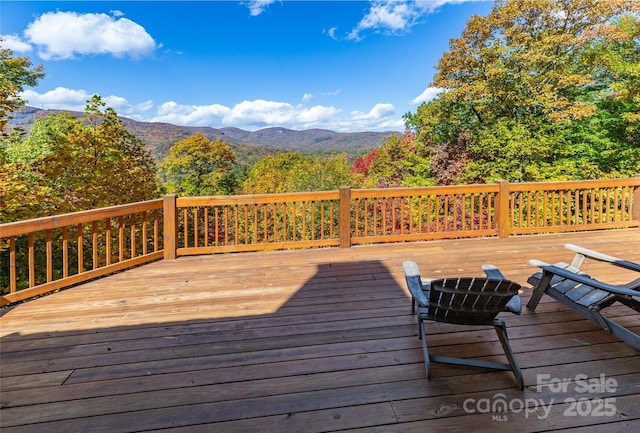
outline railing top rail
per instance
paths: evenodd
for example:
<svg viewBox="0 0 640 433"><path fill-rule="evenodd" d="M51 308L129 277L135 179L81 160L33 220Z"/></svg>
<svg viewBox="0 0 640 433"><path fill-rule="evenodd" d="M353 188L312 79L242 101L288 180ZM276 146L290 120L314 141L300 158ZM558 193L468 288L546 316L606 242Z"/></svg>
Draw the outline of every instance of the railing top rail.
<svg viewBox="0 0 640 433"><path fill-rule="evenodd" d="M271 194L260 194L227 196L213 196L191 197L178 197L176 201L177 207L187 207L236 205L251 204L261 204L306 201L335 200L339 199L339 191L319 191L314 192L283 193Z"/></svg>
<svg viewBox="0 0 640 433"><path fill-rule="evenodd" d="M158 209L163 209L163 199L156 199L137 203L120 205L65 214L3 224L0 224L0 238L6 238L39 231L53 229L108 218L116 217L124 215Z"/></svg>
<svg viewBox="0 0 640 433"><path fill-rule="evenodd" d="M582 189L599 188L625 186L640 186L640 175L632 178L610 179L585 180L573 181L538 182L532 183L510 183L508 188L512 191L552 190L567 189L571 190Z"/></svg>
<svg viewBox="0 0 640 433"><path fill-rule="evenodd" d="M395 188L373 189L351 189L351 198L361 198L396 197L409 196L432 195L458 194L473 193L495 193L499 192L499 184L474 184L472 185L434 186L424 187L407 187Z"/></svg>

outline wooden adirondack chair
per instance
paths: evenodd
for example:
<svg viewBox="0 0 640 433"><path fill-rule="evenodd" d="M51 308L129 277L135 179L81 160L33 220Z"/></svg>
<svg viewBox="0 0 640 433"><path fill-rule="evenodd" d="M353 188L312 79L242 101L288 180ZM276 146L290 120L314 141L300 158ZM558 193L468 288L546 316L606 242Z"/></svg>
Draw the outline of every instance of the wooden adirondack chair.
<svg viewBox="0 0 640 433"><path fill-rule="evenodd" d="M524 390L524 383L522 374L509 342L504 321L495 317L501 312L509 312L520 315L521 305L518 293L521 286L506 279L495 266L489 265L482 266L488 278L461 277L430 280L422 280L416 262L404 261L403 268L407 285L412 297L412 315L417 313L418 323L418 333L422 342L427 378L430 378L430 362L434 362L513 371L519 388ZM493 326L508 360L508 364L472 359L447 357L429 354L425 329L425 321L432 321L475 326Z"/></svg>
<svg viewBox="0 0 640 433"><path fill-rule="evenodd" d="M640 350L640 336L616 322L602 314L602 310L618 302L627 306L640 313L640 277L622 286L611 285L594 279L582 272L581 267L585 259L589 258L608 263L623 268L640 272L640 264L625 260L570 244L565 244L566 248L576 253L571 264L560 262L553 265L539 260L530 260L529 264L543 269L529 277L528 282L534 286L534 291L527 305L528 309L534 312L543 294L547 294L572 310L580 314L605 330L611 333L637 350Z"/></svg>

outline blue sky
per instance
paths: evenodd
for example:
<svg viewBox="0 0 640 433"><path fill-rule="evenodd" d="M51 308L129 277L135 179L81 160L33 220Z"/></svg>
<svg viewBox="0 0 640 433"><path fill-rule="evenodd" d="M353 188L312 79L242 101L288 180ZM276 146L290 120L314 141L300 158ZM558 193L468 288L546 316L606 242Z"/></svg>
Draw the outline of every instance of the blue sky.
<svg viewBox="0 0 640 433"><path fill-rule="evenodd" d="M43 64L46 75L35 88L28 88L23 95L30 105L40 108L82 110L91 95L98 94L121 115L138 120L213 127L235 127L252 130L276 126L299 130L317 128L346 132L404 130L403 114L416 111L419 103L432 97L438 90L430 87L438 60L447 49L449 38L458 37L472 14L486 15L493 5L493 1L471 0L364 1L195 1L191 2L147 1L104 2L100 1L43 2L1 0L0 5L0 34L4 40L2 46L13 50L15 55L27 55L34 64Z"/></svg>

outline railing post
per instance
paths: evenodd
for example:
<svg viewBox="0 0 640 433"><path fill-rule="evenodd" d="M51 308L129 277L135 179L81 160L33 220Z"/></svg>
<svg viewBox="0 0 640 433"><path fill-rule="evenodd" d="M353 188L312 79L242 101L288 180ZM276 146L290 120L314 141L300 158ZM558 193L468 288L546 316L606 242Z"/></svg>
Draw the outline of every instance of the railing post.
<svg viewBox="0 0 640 433"><path fill-rule="evenodd" d="M339 239L339 246L342 248L351 248L351 191L349 187L339 187L339 208L338 217Z"/></svg>
<svg viewBox="0 0 640 433"><path fill-rule="evenodd" d="M174 260L177 256L176 252L177 250L178 228L177 219L177 208L176 204L177 198L177 194L171 194L164 197L163 206L163 215L164 227L163 234L164 256L164 260Z"/></svg>
<svg viewBox="0 0 640 433"><path fill-rule="evenodd" d="M635 221L640 221L640 186L635 186L632 198L633 202L632 203L632 219ZM636 178L640 178L640 174L635 176Z"/></svg>
<svg viewBox="0 0 640 433"><path fill-rule="evenodd" d="M510 190L508 181L501 180L496 182L500 188L495 200L495 215L498 232L498 236L501 238L508 238L510 233L509 226L509 200Z"/></svg>

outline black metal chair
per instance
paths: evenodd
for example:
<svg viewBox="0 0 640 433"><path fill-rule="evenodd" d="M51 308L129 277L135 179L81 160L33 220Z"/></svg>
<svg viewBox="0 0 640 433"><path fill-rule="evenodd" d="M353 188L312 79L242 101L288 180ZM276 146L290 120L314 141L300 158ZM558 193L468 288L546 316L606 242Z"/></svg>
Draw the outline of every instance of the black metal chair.
<svg viewBox="0 0 640 433"><path fill-rule="evenodd" d="M521 305L518 293L521 287L517 283L507 280L495 266L488 265L482 266L488 278L459 277L433 280L422 280L416 262L404 261L403 268L408 288L412 296L412 313L417 313L419 337L422 341L427 377L430 378L430 362L434 362L512 371L520 389L524 390L524 383L522 374L509 342L504 321L495 317L501 312L521 313ZM508 364L474 359L448 357L429 354L425 328L425 321L432 321L463 325L482 326L493 326L508 360Z"/></svg>
<svg viewBox="0 0 640 433"><path fill-rule="evenodd" d="M608 263L618 267L640 272L640 264L590 250L570 244L565 244L566 248L575 252L575 256L571 264L560 262L553 265L537 260L530 260L529 264L543 269L529 277L528 282L534 286L534 290L526 308L534 311L543 295L546 294L550 296L625 342L636 350L640 350L640 336L629 329L602 314L603 310L617 302L640 313L640 278L620 286L608 284L590 277L580 269L586 257Z"/></svg>

